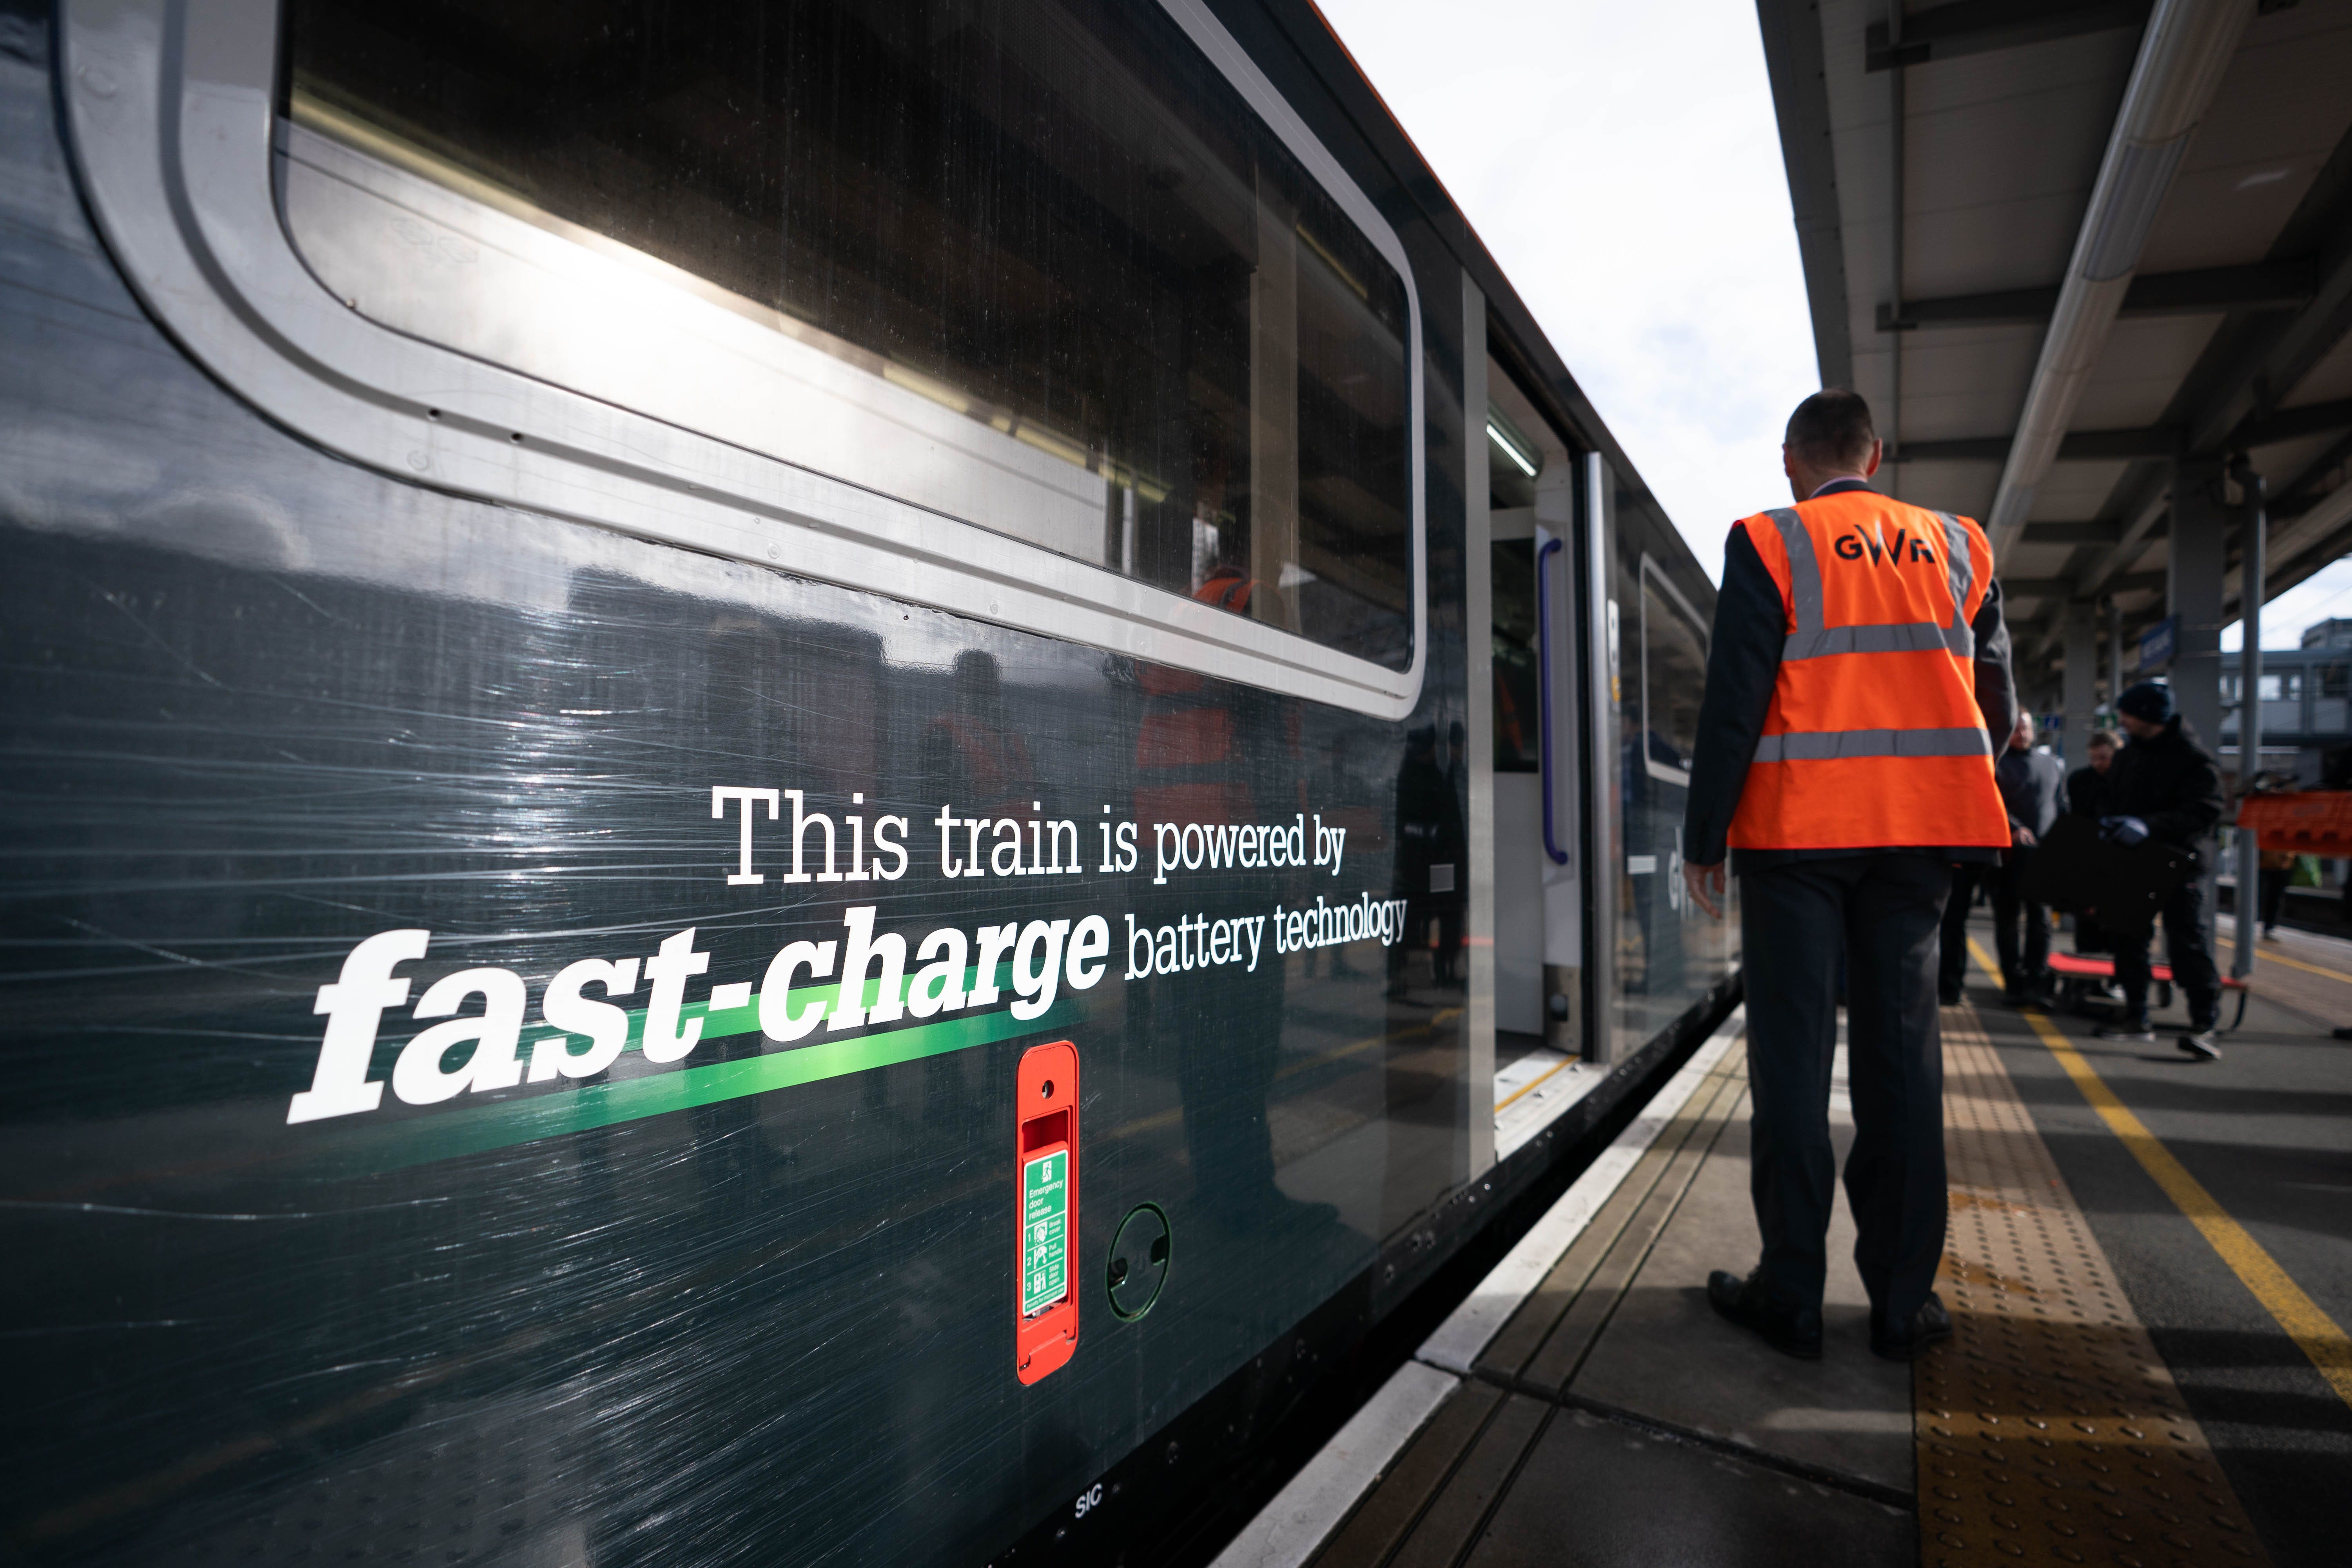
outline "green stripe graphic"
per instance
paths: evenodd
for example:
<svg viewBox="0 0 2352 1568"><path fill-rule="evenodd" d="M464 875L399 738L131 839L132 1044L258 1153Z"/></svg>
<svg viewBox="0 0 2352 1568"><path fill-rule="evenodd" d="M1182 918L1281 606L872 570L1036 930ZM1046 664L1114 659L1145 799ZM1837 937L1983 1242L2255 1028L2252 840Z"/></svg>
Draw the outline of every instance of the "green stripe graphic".
<svg viewBox="0 0 2352 1568"><path fill-rule="evenodd" d="M823 1039L749 1058L563 1089L548 1087L539 1093L372 1126L345 1124L322 1157L336 1174L357 1175L411 1167L929 1058L1020 1037L1061 1030L1083 1016L1083 1004L1064 994L1037 1019L1019 1020L1004 1008L836 1040ZM712 1014L700 1003L681 1007L680 1019L703 1018L702 1042L760 1031L755 1005ZM838 986L794 987L793 1001L811 1006L821 997L829 1011ZM644 1013L633 1010L625 1054L641 1049ZM543 1027L525 1032L520 1054L526 1064L535 1041L564 1033ZM868 1007L879 993L879 981L866 981Z"/></svg>

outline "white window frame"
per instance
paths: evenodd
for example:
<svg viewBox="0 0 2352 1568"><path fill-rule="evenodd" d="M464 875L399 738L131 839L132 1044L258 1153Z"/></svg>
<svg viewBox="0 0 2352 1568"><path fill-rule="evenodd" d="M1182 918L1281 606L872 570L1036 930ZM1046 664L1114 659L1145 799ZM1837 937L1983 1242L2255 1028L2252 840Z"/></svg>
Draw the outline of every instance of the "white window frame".
<svg viewBox="0 0 2352 1568"><path fill-rule="evenodd" d="M614 530L1398 721L1416 709L1429 658L1422 310L1409 259L1393 228L1200 0L1159 2L1395 269L1407 293L1412 661L1400 671L761 450L680 408L642 407L514 370L386 326L331 294L300 256L279 214L272 161L282 131L274 105L280 34L280 0L66 0L60 39L68 127L83 193L133 291L194 360L268 417L335 454L409 482ZM630 279L662 311L729 313L740 331L753 324L698 294L688 279L639 264ZM679 340L690 374L759 388L743 358L708 335Z"/></svg>

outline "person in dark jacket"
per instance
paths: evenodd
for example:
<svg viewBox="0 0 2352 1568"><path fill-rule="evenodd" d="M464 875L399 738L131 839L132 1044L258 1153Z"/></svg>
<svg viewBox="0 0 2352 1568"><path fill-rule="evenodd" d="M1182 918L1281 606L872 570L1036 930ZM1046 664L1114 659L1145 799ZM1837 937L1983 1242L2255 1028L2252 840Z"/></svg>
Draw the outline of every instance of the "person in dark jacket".
<svg viewBox="0 0 2352 1568"><path fill-rule="evenodd" d="M2065 783L2068 813L2096 820L2108 815L2109 776L2115 758L2123 745L2122 738L2113 731L2102 729L2092 731L2086 743L2087 765L2070 773Z"/></svg>
<svg viewBox="0 0 2352 1568"><path fill-rule="evenodd" d="M2109 837L2126 846L2149 840L2184 847L2196 857L2197 871L2166 899L2160 910L2174 978L2187 994L2191 1029L2179 1041L2183 1051L2209 1060L2221 1055L2213 1036L2219 1015L2220 976L2205 936L2202 872L2209 861L2210 834L2224 810L2219 766L2174 710L2169 688L2147 680L2127 689L2117 701L2121 721L2131 738L2107 773L2108 811L2101 825ZM2154 1041L2147 1008L2149 930L2111 930L2117 979L2124 992L2124 1012L2116 1023L2096 1031L2104 1038L2139 1042Z"/></svg>
<svg viewBox="0 0 2352 1568"><path fill-rule="evenodd" d="M2047 834L2061 814L2064 780L2062 767L2053 756L2033 750L2035 732L2033 717L2021 710L2008 751L1996 763L1997 783L2010 818L2012 845L2000 876L1992 885L1996 945L2007 998L2014 1005L2034 1000L2046 982L2050 933L2047 907L2026 899L2021 890L2042 837ZM2020 946L2020 923L2023 925L2023 943Z"/></svg>
<svg viewBox="0 0 2352 1568"><path fill-rule="evenodd" d="M2006 834L1991 762L2015 722L2009 639L1990 546L1972 521L1910 507L1870 490L1884 452L1863 398L1834 387L1811 396L1790 416L1782 457L1795 506L1743 519L1728 533L1684 814L1685 887L1699 908L1720 919L1728 869L1738 874L1748 1019L1750 1190L1762 1248L1753 1272L1710 1271L1705 1293L1714 1311L1787 1353L1813 1360L1822 1355L1822 1292L1838 1171L1828 1111L1842 982L1855 1136L1843 1171L1874 1354L1906 1361L1951 1333L1951 1319L1932 1288L1948 1229L1941 1037L1934 990L1937 932L1953 862L1996 860ZM1853 756L1888 764L1876 776L1916 808L1823 831L1824 821L1781 809L1811 784L1786 770L1790 760L1837 769ZM1935 641L1837 636L1826 607L1873 602L1901 610L1880 632L1928 633ZM1916 729L1976 750L1898 752L1888 742L1906 703ZM1939 778L1940 798L1920 799L1915 779ZM1813 696L1810 708L1785 700L1801 689Z"/></svg>
<svg viewBox="0 0 2352 1568"><path fill-rule="evenodd" d="M2085 748L2089 763L2069 774L2066 783L2067 813L2095 822L2110 815L2108 773L2124 742L2113 730L2101 729L2091 731ZM2077 954L2107 953L2111 945L2105 928L2089 913L2075 914L2074 949Z"/></svg>

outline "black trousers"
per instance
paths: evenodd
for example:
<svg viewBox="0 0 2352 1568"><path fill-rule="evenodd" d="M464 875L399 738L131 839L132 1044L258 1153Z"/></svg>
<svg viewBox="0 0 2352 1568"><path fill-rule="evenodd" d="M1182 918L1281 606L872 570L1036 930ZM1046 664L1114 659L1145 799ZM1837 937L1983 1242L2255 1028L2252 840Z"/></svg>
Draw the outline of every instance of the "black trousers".
<svg viewBox="0 0 2352 1568"><path fill-rule="evenodd" d="M1948 991L1961 988L1969 965L1966 926L1969 912L1979 887L1997 888L2002 868L1993 863L1962 862L1948 867L1949 896L1942 912L1938 982Z"/></svg>
<svg viewBox="0 0 2352 1568"><path fill-rule="evenodd" d="M2192 878L2167 898L2160 910L2174 980L2186 994L2193 1029L2202 1031L2218 1023L2220 986L2219 972L2203 933L2204 891L2201 879ZM2124 1017L2144 1027L2148 1021L2149 950L2153 927L2135 931L2112 931L2109 934L2115 957L2116 977L2124 994Z"/></svg>
<svg viewBox="0 0 2352 1568"><path fill-rule="evenodd" d="M2051 935L2047 907L2023 899L2020 890L2035 849L2021 846L2010 850L2010 859L1991 886L1997 955L2005 986L2014 991L2041 978L2047 969ZM2022 952L2020 943L2021 915L2023 931Z"/></svg>
<svg viewBox="0 0 2352 1568"><path fill-rule="evenodd" d="M2258 868L2259 910L2261 924L2265 928L2274 927L2278 923L2284 896L2294 873L2294 867L2263 867Z"/></svg>
<svg viewBox="0 0 2352 1568"><path fill-rule="evenodd" d="M1940 921L1953 880L1948 864L1929 856L1885 853L1799 861L1742 873L1741 920L1748 1014L1748 1056L1752 1101L1751 1192L1762 1241L1762 1277L1774 1296L1792 1305L1820 1303L1836 1171L1829 1120L1841 957L1845 968L1850 1085L1856 1134L1843 1175L1858 1233L1854 1259L1875 1311L1889 1324L1906 1323L1929 1293L1944 1244L1948 1214L1937 960Z"/></svg>

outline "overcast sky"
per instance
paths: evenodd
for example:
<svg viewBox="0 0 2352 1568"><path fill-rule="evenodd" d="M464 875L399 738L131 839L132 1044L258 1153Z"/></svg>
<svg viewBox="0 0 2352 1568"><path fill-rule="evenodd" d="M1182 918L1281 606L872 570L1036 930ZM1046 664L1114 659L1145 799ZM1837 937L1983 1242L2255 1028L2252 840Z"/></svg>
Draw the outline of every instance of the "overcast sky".
<svg viewBox="0 0 2352 1568"><path fill-rule="evenodd" d="M2319 620L2334 617L2352 617L2352 559L2338 560L2297 585L2268 601L2264 605L2262 645L2265 649L2299 647L2303 629ZM2221 634L2223 651L2240 651L2243 642L2242 622L2233 622Z"/></svg>
<svg viewBox="0 0 2352 1568"><path fill-rule="evenodd" d="M1788 409L1817 385L1818 370L1753 0L1689 0L1673 6L1580 0L1457 0L1440 8L1398 0L1318 0L1327 17L1469 219L1711 575L1719 577L1723 538L1732 520L1786 499L1777 448ZM2269 605L2263 646L2295 647L2304 626L2329 616L2352 616L2352 561L2341 561ZM2223 634L2225 648L2240 646L2235 624Z"/></svg>
<svg viewBox="0 0 2352 1568"><path fill-rule="evenodd" d="M1782 161L1752 0L1692 0L1677 5L1463 0L1437 8L1399 0L1318 0L1334 27L1479 234L1712 577L1719 575L1724 536L1733 520L1787 500L1778 446L1788 410L1819 383Z"/></svg>

